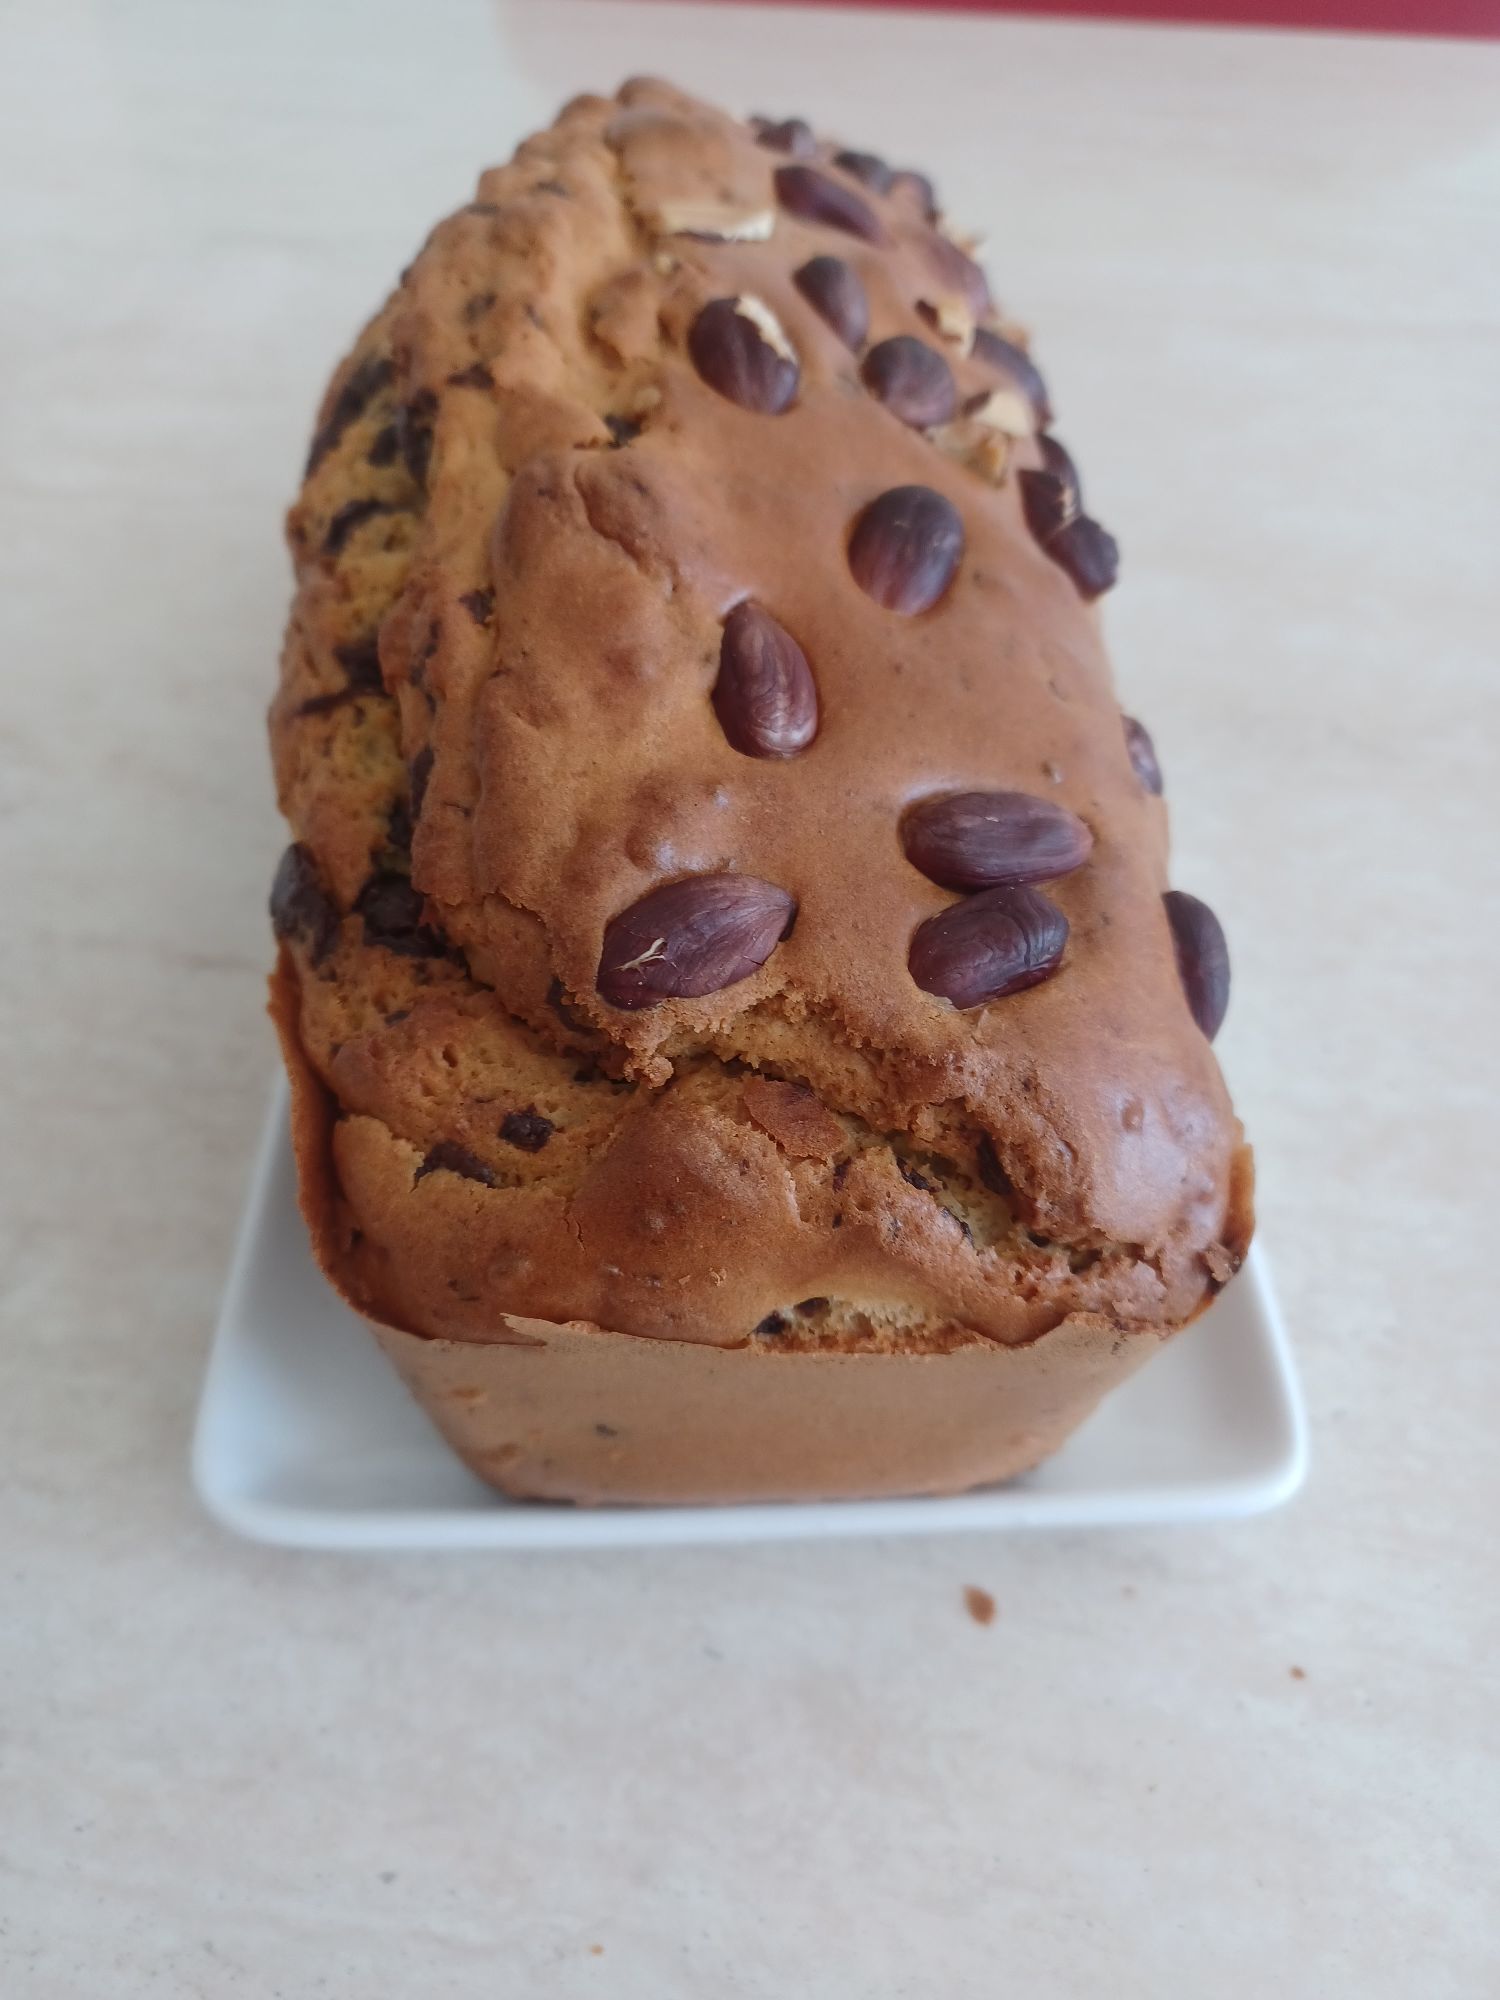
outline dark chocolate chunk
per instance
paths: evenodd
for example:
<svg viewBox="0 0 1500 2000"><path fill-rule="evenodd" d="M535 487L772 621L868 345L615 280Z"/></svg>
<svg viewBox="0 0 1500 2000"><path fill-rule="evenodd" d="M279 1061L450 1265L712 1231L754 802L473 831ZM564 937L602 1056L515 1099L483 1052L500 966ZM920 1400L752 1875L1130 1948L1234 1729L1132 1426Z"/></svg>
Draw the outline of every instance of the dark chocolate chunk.
<svg viewBox="0 0 1500 2000"><path fill-rule="evenodd" d="M455 387L468 387L488 392L493 390L494 382L489 365L480 359L461 370L448 375L448 385Z"/></svg>
<svg viewBox="0 0 1500 2000"><path fill-rule="evenodd" d="M365 944L385 948L404 957L442 957L446 948L441 934L423 922L424 898L405 875L383 871L371 876L363 886L353 907L362 920Z"/></svg>
<svg viewBox="0 0 1500 2000"><path fill-rule="evenodd" d="M345 672L349 689L360 693L385 691L379 656L377 634L371 633L356 640L335 647L335 656Z"/></svg>
<svg viewBox="0 0 1500 2000"><path fill-rule="evenodd" d="M375 436L367 454L367 463L379 468L385 468L394 464L399 453L399 440L395 424L391 423L384 426Z"/></svg>
<svg viewBox="0 0 1500 2000"><path fill-rule="evenodd" d="M1007 1199L1015 1198L1015 1187L1002 1166L993 1142L988 1134L981 1134L976 1150L976 1171L983 1186L993 1193Z"/></svg>
<svg viewBox="0 0 1500 2000"><path fill-rule="evenodd" d="M780 1335L787 1331L789 1323L780 1312L772 1312L756 1325L755 1331L758 1335L771 1336Z"/></svg>
<svg viewBox="0 0 1500 2000"><path fill-rule="evenodd" d="M387 834L387 845L402 857L409 857L412 841L413 825L411 809L406 799L399 799L391 805L386 814Z"/></svg>
<svg viewBox="0 0 1500 2000"><path fill-rule="evenodd" d="M546 996L547 1004L564 1026L576 1033L589 1033L588 1024L575 1015L567 1004L564 989L560 980L555 977L550 982Z"/></svg>
<svg viewBox="0 0 1500 2000"><path fill-rule="evenodd" d="M610 433L614 447L621 447L634 441L642 433L643 427L641 421L625 416L611 413L605 415L603 420Z"/></svg>
<svg viewBox="0 0 1500 2000"><path fill-rule="evenodd" d="M335 557L342 552L354 532L368 521L378 516L398 511L391 504L369 497L347 501L331 518L323 540L323 553Z"/></svg>
<svg viewBox="0 0 1500 2000"><path fill-rule="evenodd" d="M433 439L433 421L437 407L437 396L430 390L422 390L397 410L396 424L401 454L412 479L419 486L425 486Z"/></svg>
<svg viewBox="0 0 1500 2000"><path fill-rule="evenodd" d="M443 1171L450 1172L492 1188L498 1185L497 1176L488 1166L467 1149L455 1141L443 1140L434 1145L427 1153L418 1167L414 1178L415 1182L434 1172Z"/></svg>
<svg viewBox="0 0 1500 2000"><path fill-rule="evenodd" d="M312 964L320 964L337 937L340 919L337 908L324 885L310 849L299 843L288 846L278 865L270 895L270 912L274 935L282 941L297 937L305 941Z"/></svg>
<svg viewBox="0 0 1500 2000"><path fill-rule="evenodd" d="M526 1152L535 1153L545 1147L555 1128L554 1123L531 1106L523 1110L506 1113L499 1129L499 1136L505 1142Z"/></svg>
<svg viewBox="0 0 1500 2000"><path fill-rule="evenodd" d="M336 394L327 417L314 434L306 469L309 475L335 446L349 426L359 418L372 400L391 380L395 369L389 357L371 356L357 365Z"/></svg>
<svg viewBox="0 0 1500 2000"><path fill-rule="evenodd" d="M495 595L493 589L477 589L461 596L458 603L466 610L477 625L483 627L488 625L494 609Z"/></svg>

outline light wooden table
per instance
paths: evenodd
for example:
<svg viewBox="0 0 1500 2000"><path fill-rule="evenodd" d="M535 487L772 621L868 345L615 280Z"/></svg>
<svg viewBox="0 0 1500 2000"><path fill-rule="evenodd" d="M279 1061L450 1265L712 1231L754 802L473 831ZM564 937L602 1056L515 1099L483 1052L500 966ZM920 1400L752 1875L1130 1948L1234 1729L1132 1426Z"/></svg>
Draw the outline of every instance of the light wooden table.
<svg viewBox="0 0 1500 2000"><path fill-rule="evenodd" d="M1500 745L1500 53L1493 48L629 4L133 5L15 0L0 54L0 513L4 1339L0 1341L0 1988L12 2000L134 1995L764 1997L1484 1996L1500 1991L1500 1493L1496 1155ZM1128 705L1150 719L1170 778L1181 879L1225 914L1238 987L1222 1050L1261 1155L1263 1218L1305 1370L1315 1424L1312 1486L1284 1516L1222 1530L512 1559L307 1559L231 1544L200 1518L185 1484L188 1423L272 1056L260 1009L265 887L279 844L259 732L288 585L277 529L325 369L432 219L566 94L646 68L932 166L957 216L987 227L997 286L1036 327L1065 423L1126 561L1108 616ZM967 1583L999 1599L987 1630L964 1614Z"/></svg>

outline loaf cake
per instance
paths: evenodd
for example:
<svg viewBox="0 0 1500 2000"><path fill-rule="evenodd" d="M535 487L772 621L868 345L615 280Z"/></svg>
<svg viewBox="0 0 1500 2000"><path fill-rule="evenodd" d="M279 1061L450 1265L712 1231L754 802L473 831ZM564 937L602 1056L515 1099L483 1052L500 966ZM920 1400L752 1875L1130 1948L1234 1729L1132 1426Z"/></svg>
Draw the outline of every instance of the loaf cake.
<svg viewBox="0 0 1500 2000"><path fill-rule="evenodd" d="M1045 378L922 174L816 136L801 119L736 121L660 82L633 80L612 97L580 96L436 229L331 381L288 529L298 582L270 724L279 799L294 836L274 878L272 1007L290 1076L301 1197L318 1260L467 1464L509 1495L590 1502L728 1501L957 1491L1031 1468L1230 1278L1251 1234L1251 1165L1209 1042L1227 1002L1228 957L1213 913L1168 884L1166 806L1150 736L1117 705L1096 612L1119 560L1056 433Z"/></svg>

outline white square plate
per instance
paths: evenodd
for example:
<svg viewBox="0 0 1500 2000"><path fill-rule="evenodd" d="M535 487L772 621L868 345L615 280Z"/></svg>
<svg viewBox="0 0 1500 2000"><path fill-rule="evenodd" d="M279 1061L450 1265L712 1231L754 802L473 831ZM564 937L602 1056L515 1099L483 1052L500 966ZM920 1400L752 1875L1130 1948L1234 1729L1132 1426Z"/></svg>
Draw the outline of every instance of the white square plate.
<svg viewBox="0 0 1500 2000"><path fill-rule="evenodd" d="M357 1316L339 1300L315 1267L297 1205L284 1084L276 1092L258 1156L203 1389L193 1449L193 1474L201 1499L221 1524L257 1540L317 1548L601 1546L930 1531L1108 1525L1217 1519L1264 1511L1289 1499L1306 1475L1305 1417L1289 1347L1260 1249L1201 1321L1112 1394L1058 1455L1018 1482L957 1497L808 1504L587 1509L505 1501L471 1476L432 1429Z"/></svg>

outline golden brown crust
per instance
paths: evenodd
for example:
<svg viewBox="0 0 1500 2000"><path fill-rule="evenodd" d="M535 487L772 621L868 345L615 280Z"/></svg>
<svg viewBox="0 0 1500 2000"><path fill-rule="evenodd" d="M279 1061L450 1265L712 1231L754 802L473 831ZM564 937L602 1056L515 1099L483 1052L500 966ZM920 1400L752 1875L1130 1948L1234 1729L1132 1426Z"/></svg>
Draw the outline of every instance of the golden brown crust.
<svg viewBox="0 0 1500 2000"><path fill-rule="evenodd" d="M293 1080L304 1199L321 1263L358 1308L420 1340L504 1344L516 1319L594 1329L568 1366L617 1337L714 1347L740 1370L927 1356L926 1384L957 1354L1034 1347L1068 1322L1070 1355L1130 1328L1156 1336L1189 1320L1242 1258L1250 1230L1248 1164L1213 1056L1182 998L1165 914L1166 812L1133 770L1093 612L1026 526L1015 474L1043 462L1011 377L967 346L970 280L909 189L860 189L883 239L878 245L779 208L772 174L787 162L741 126L657 83L576 102L435 232L330 387L289 531L299 582L271 724L279 792L303 855L278 895L284 949L273 1001ZM914 799L967 788L1036 791L1084 818L1095 840L1089 864L1047 890L1072 925L1062 968L1044 984L962 1013L915 986L905 960L914 927L955 900L907 862L897 829ZM594 986L607 923L662 881L725 870L777 884L797 901L795 929L750 976L701 996L623 1012ZM983 454L973 424L910 429L861 383L859 361L793 280L798 266L833 253L856 270L870 301L869 344L904 334L942 351L964 396L1000 390ZM795 756L753 758L730 746L711 699L725 614L748 596L796 636L817 685L817 736ZM887 611L852 580L845 548L858 511L884 489L919 482L962 516L966 550L951 588L921 617ZM742 407L702 379L688 337L708 300L757 299L799 360L796 396L778 415ZM683 220L756 237L738 241L673 232ZM847 1464L827 1490L870 1490Z"/></svg>

